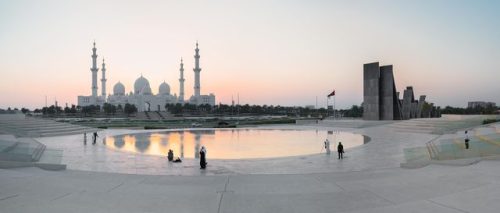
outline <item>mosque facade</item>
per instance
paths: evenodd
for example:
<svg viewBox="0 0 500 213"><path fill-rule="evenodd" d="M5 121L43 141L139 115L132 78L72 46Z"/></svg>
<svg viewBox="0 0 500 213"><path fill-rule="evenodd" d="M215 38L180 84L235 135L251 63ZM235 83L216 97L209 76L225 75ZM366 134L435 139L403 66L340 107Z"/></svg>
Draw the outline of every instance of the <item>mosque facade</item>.
<svg viewBox="0 0 500 213"><path fill-rule="evenodd" d="M133 90L127 93L124 84L119 81L114 85L112 94L106 94L106 67L104 59L101 68L102 75L101 82L101 94L98 96L97 78L99 69L97 66L97 50L94 43L92 50L92 65L91 69L92 77L92 95L88 96L78 96L78 106L84 107L82 106L98 105L102 107L106 103L107 103L117 106L121 105L123 108L125 104L132 104L136 106L139 112L148 111L165 111L165 105L178 103L182 104L186 103L198 105L207 104L214 106L215 104L215 95L211 93L207 95L202 95L201 91L200 74L201 70L199 61L200 57L199 52L198 43L196 43L195 56L195 66L193 70L195 75L194 84L194 94L187 100L185 100L184 85L184 65L182 59L180 65L179 92L179 96L171 94L171 87L165 82L161 83L156 94L154 94L147 79L141 75L135 82Z"/></svg>

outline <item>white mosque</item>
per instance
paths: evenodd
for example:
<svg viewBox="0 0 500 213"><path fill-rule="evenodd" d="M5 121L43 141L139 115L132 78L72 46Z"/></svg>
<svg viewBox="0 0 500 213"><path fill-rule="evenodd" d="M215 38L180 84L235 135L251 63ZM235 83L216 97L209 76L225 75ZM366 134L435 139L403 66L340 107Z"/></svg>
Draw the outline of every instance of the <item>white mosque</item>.
<svg viewBox="0 0 500 213"><path fill-rule="evenodd" d="M198 44L196 42L195 56L195 67L193 70L195 74L194 89L194 95L191 96L188 101L184 100L184 65L182 59L180 65L180 76L179 81L180 85L179 92L179 96L171 94L170 86L165 81L159 86L157 95L153 94L153 93L148 80L141 75L134 83L134 90L127 94L125 87L121 82L116 83L113 88L113 94L106 95L106 68L103 58L102 69L101 67L102 75L101 83L102 87L102 92L100 96L98 96L97 77L98 68L97 67L97 57L95 43L94 41L92 60L92 65L91 69L92 75L92 96L78 96L78 105L81 106L97 105L102 106L107 102L116 106L121 105L122 107L126 104L132 104L136 106L139 112L146 111L165 111L165 105L168 103L187 103L199 105L204 104L215 105L215 96L212 92L208 95L201 95L200 76L201 69L199 65L199 57L200 59Z"/></svg>

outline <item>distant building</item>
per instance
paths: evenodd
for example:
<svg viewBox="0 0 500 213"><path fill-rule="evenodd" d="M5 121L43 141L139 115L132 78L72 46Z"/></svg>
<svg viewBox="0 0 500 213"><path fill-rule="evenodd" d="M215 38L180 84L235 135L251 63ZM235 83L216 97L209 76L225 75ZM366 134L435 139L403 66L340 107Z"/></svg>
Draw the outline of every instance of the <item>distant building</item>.
<svg viewBox="0 0 500 213"><path fill-rule="evenodd" d="M81 106L97 105L102 106L106 103L112 104L116 106L121 105L123 108L125 104L134 104L140 112L145 111L165 111L165 105L169 103L188 103L197 105L206 104L213 106L215 105L215 96L212 92L208 95L200 95L200 88L201 90L199 60L200 56L199 54L198 43L196 43L195 66L193 70L195 74L194 90L195 94L191 96L188 102L184 100L185 96L184 89L184 70L182 58L181 57L180 70L180 76L179 80L180 86L179 96L171 94L170 86L165 81L159 86L157 95L153 94L153 93L148 80L141 75L134 83L134 90L128 93L126 92L125 87L121 82L116 83L113 88L113 94L106 94L106 67L103 58L102 69L102 77L101 81L102 85L102 91L101 96L98 96L97 79L97 73L99 69L97 67L97 50L94 42L92 58L92 65L91 69L92 75L92 95L88 96L78 96L78 105Z"/></svg>
<svg viewBox="0 0 500 213"><path fill-rule="evenodd" d="M480 107L484 108L491 107L495 108L496 107L496 103L492 102L476 101L472 101L474 102L468 102L468 108L473 108Z"/></svg>
<svg viewBox="0 0 500 213"><path fill-rule="evenodd" d="M380 66L378 62L373 63L364 64L363 76L364 80L363 84L364 86L363 90L364 94L363 101L363 120L405 120L413 118L432 117L439 117L439 107L435 107L425 101L426 95L419 96L419 101L415 99L413 87L409 86L404 90L403 99L399 99L399 92L396 91L392 65Z"/></svg>

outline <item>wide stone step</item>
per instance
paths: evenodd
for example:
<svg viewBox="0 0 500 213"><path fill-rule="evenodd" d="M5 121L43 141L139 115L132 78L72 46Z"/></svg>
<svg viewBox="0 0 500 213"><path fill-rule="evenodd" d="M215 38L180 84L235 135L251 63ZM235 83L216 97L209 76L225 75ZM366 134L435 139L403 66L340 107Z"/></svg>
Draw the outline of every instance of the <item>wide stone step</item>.
<svg viewBox="0 0 500 213"><path fill-rule="evenodd" d="M40 134L40 137L49 137L54 136L71 135L80 134L92 132L101 131L98 129L90 128L86 128L84 129L77 130L73 131L57 132L49 132Z"/></svg>
<svg viewBox="0 0 500 213"><path fill-rule="evenodd" d="M47 129L44 128L31 131L30 132L42 133L51 132L59 131L60 132L64 132L76 130L88 128L89 127L77 126L68 126L63 128L57 129L59 128L51 129L53 128Z"/></svg>

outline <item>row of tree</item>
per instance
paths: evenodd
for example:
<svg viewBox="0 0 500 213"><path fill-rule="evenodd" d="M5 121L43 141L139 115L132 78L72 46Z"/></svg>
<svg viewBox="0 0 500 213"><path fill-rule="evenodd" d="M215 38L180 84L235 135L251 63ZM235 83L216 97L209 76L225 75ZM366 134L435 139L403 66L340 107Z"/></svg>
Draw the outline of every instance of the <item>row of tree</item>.
<svg viewBox="0 0 500 213"><path fill-rule="evenodd" d="M107 103L105 103L101 108L99 105L79 106L72 105L71 107L66 106L64 109L61 107L52 105L48 107L44 107L41 109L36 109L32 112L37 113L41 113L45 115L55 115L60 114L71 115L75 115L79 113L83 115L83 116L87 116L97 114L101 112L101 111L108 115L114 115L117 113L124 113L130 115L136 113L138 110L136 106L132 104L126 104L123 108L121 104L117 106ZM23 108L22 113L26 113L30 111L27 109Z"/></svg>
<svg viewBox="0 0 500 213"><path fill-rule="evenodd" d="M262 115L260 114L273 115L304 116L323 117L333 115L333 110L328 111L324 108L317 109L313 109L305 107L291 107L267 105L230 105L222 104L211 106L207 104L197 105L187 103L183 104L178 103L176 104L166 104L165 109L171 113L180 116L190 114L204 114L227 115ZM117 113L123 113L129 115L137 113L138 109L134 104L116 105L105 103L102 107L95 105L86 106L82 107L73 105L70 107L51 106L40 109L35 109L34 113L42 113L46 115L66 114L68 115L81 113L84 116L94 115L103 112L108 115L114 115ZM498 108L493 106L483 107L479 106L472 108L463 108L447 106L441 110L441 114L494 114L498 112ZM335 114L340 117L362 117L364 109L360 106L354 105L349 109L345 109L337 110ZM24 113L30 112L25 107L20 110ZM9 108L7 111L18 111L17 107L13 110Z"/></svg>
<svg viewBox="0 0 500 213"><path fill-rule="evenodd" d="M190 103L182 104L179 103L175 104L166 104L165 109L171 113L180 116L198 114L233 115L278 115L301 116L323 117L330 116L334 114L332 110L328 111L325 108L315 109L304 107L291 107L267 105L251 105L247 104L243 105L231 105L221 104L213 106L206 104L201 105L189 104ZM71 107L66 106L64 109L62 107L53 105L39 109L35 109L34 112L52 116L60 114L71 115L76 115L80 114L84 116L96 115L102 112L108 115L114 115L118 113L123 113L129 115L137 113L138 109L134 104L116 105L106 103L101 107L97 105L83 106L84 107L72 105ZM362 107L354 105L349 109L337 110L335 114L342 117L361 117L363 112ZM29 112L29 109L22 108L23 113Z"/></svg>
<svg viewBox="0 0 500 213"><path fill-rule="evenodd" d="M498 107L495 107L491 105L486 106L488 107L477 106L473 108L470 107L464 108L455 107L447 106L445 108L441 109L441 114L497 114L499 109Z"/></svg>
<svg viewBox="0 0 500 213"><path fill-rule="evenodd" d="M305 116L322 117L332 115L334 111L327 111L325 108L315 109L304 107L291 107L267 105L251 105L247 104L243 105L231 105L221 104L213 106L206 104L202 105L184 104L176 103L178 104L166 104L165 109L171 113L177 115L199 113L204 113L222 115L238 115L242 114L244 115L253 114L257 115L261 114L272 115ZM361 117L363 113L362 107L354 105L349 109L337 110L338 116L349 117Z"/></svg>

